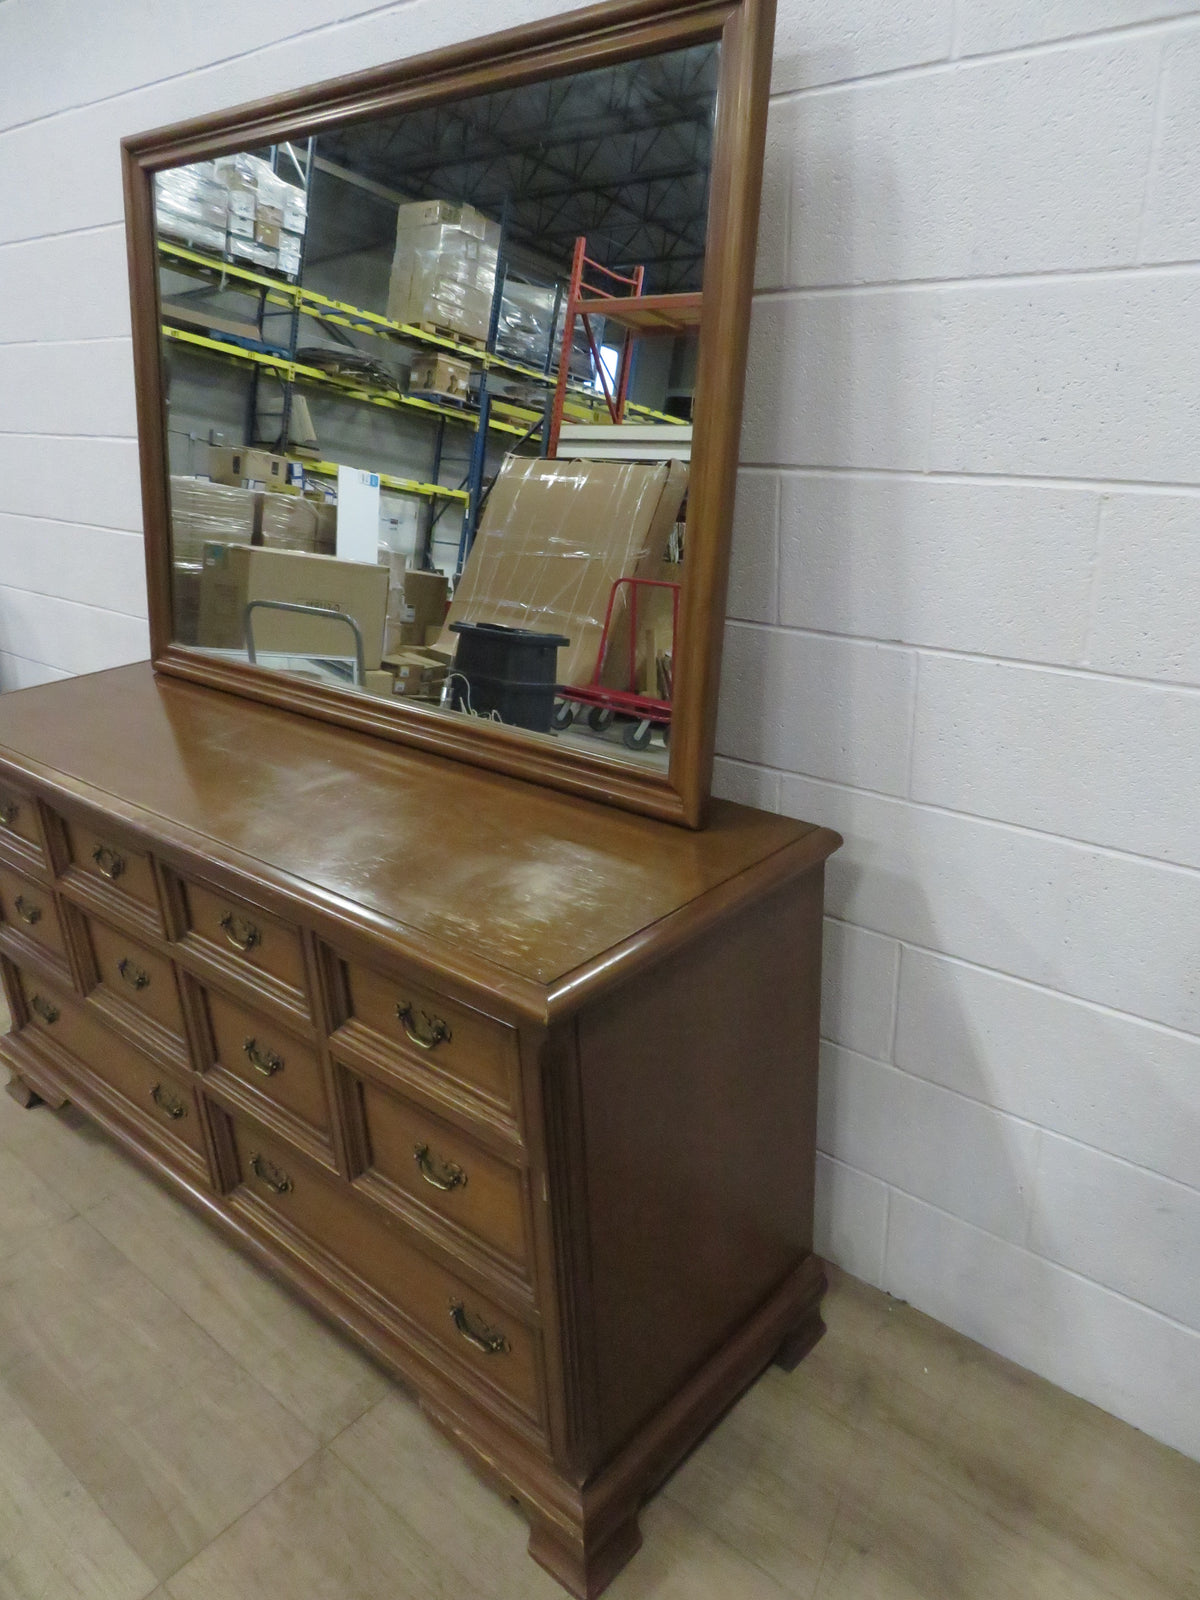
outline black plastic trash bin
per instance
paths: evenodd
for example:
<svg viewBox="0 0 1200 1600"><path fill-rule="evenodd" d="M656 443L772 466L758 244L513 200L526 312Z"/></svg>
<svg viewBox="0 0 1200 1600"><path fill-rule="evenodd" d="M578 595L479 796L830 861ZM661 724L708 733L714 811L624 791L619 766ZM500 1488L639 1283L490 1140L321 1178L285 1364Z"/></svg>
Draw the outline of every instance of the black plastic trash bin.
<svg viewBox="0 0 1200 1600"><path fill-rule="evenodd" d="M557 651L571 642L568 637L491 623L453 622L450 629L459 635L451 681L453 706L488 718L494 710L503 722L538 732L551 731L557 678Z"/></svg>

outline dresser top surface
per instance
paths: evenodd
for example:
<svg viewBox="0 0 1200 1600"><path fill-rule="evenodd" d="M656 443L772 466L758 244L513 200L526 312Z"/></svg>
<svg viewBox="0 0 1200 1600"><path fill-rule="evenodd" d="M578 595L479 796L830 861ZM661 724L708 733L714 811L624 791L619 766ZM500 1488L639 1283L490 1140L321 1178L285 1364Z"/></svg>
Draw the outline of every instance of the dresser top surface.
<svg viewBox="0 0 1200 1600"><path fill-rule="evenodd" d="M106 797L195 834L333 899L488 960L534 983L550 984L814 831L810 825L722 801L713 801L710 827L696 833L155 674L145 662L0 696L0 756L63 779L79 797L104 807Z"/></svg>

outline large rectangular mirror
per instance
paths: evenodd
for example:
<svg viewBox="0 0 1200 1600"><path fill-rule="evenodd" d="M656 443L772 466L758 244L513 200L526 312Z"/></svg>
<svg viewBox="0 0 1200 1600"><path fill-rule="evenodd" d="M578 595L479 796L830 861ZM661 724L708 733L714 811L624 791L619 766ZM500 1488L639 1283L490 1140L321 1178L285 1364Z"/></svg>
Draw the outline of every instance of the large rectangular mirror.
<svg viewBox="0 0 1200 1600"><path fill-rule="evenodd" d="M770 5L635 2L604 6L124 143L154 661L160 669L695 826L701 824L709 782L770 47Z"/></svg>

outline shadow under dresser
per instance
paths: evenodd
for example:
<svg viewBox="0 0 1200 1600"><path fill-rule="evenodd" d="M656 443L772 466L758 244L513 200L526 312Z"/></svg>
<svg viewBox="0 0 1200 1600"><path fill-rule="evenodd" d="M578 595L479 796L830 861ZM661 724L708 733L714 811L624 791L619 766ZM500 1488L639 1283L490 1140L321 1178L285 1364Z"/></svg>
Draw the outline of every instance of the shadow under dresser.
<svg viewBox="0 0 1200 1600"><path fill-rule="evenodd" d="M0 1046L19 1099L74 1102L180 1195L398 1374L480 1470L516 1499L532 1524L530 1552L576 1595L596 1595L638 1546L638 1506L768 1362L795 1362L820 1334L821 1265L811 1252L823 862L840 841L830 831L720 801L702 833L642 818L154 674L147 663L0 698L0 960L14 1028Z"/></svg>

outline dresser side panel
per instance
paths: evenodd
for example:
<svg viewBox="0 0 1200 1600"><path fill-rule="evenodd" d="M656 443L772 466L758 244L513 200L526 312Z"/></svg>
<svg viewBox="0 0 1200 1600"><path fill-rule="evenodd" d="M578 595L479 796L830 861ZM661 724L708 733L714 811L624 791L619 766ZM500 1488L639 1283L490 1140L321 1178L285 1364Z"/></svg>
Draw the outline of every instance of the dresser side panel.
<svg viewBox="0 0 1200 1600"><path fill-rule="evenodd" d="M823 869L818 867L755 901L582 1013L578 1022L581 1114L602 1457L617 1448L699 1368L812 1250L812 1236Z"/></svg>

